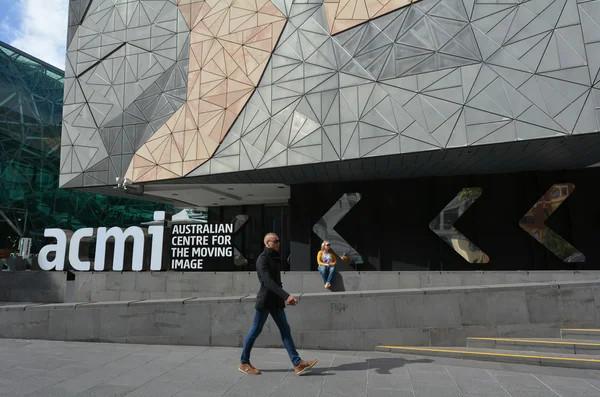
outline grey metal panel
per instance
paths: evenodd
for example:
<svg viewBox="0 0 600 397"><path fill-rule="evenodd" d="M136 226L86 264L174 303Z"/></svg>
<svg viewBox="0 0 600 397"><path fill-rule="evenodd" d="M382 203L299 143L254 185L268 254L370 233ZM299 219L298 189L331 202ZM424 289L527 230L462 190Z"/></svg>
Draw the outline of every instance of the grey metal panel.
<svg viewBox="0 0 600 397"><path fill-rule="evenodd" d="M296 122L318 124L325 125L320 161L408 153L471 145L491 144L566 135L576 132L598 132L595 96L588 95L591 89L585 45L596 32L596 2L583 3L585 25L583 29L577 15L562 16L565 10L572 13L577 9L575 0L548 2L533 0L523 4L448 0L436 1L424 0L409 7L391 13L327 39L314 18L322 18L323 9L309 11L312 16L288 26L271 61L273 67L279 70L274 80L258 84L261 92L273 92L273 100L281 99L269 117L276 118L278 112L292 111ZM257 134L253 146L261 153L260 168L313 163L316 156L302 156L293 149L300 126L292 122L290 126L290 142L285 149L290 155L286 164L279 146L276 163L264 158L274 155L273 150L268 154L260 143L267 135ZM331 83L330 75L337 76L337 86L328 87L329 99L325 101L314 93L320 90L313 83L321 76L320 84ZM291 14L297 15L306 10L308 6L292 5ZM600 64L600 57L592 66L591 79L595 80ZM255 94L249 104L263 102L265 97ZM226 137L223 145L229 145L238 137ZM323 48L331 49L334 55L321 53ZM488 63L482 67L478 65L485 58ZM293 67L305 61L305 68ZM281 106L285 97L289 105ZM314 154L318 145L315 140Z"/></svg>
<svg viewBox="0 0 600 397"><path fill-rule="evenodd" d="M183 104L186 98L189 45L189 29L175 3L168 0L153 1L152 5L138 0L129 0L116 3L104 0L88 1L70 1L70 23L69 42L65 75L67 83L64 98L64 120L68 125L70 140L62 140L63 173L96 172L84 178L74 178L69 183L69 187L75 187L78 181L87 186L114 183L113 175L122 176L129 164L122 161L121 154L132 154ZM107 158L108 154L120 160L111 162L107 175L102 175L90 168ZM80 150L85 147L96 150ZM79 152L79 156L71 154Z"/></svg>
<svg viewBox="0 0 600 397"><path fill-rule="evenodd" d="M593 86L600 78L600 1L567 0L495 1L453 0L423 0L330 37L322 3L275 0L273 4L289 18L258 87L210 162L187 175L195 177L286 166L405 154L475 145L495 144L599 132L598 97ZM96 1L84 12L85 1L71 1L70 36L65 84L65 124L61 164L62 175L85 172L111 155L109 173L122 173L128 165L116 160L120 154L136 151L185 101L187 92L187 61L189 54L189 31L173 1L159 1L151 10L139 0L129 0L135 7L120 7L109 1ZM98 148L97 152L72 150L73 144ZM115 127L122 138L104 136ZM456 162L452 169L460 170L469 164ZM68 178L71 185L84 180Z"/></svg>

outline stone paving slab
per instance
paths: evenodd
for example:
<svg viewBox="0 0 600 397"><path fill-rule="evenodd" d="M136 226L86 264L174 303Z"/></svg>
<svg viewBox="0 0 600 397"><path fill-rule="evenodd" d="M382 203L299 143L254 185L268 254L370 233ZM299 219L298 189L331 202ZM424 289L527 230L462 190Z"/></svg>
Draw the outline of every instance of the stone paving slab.
<svg viewBox="0 0 600 397"><path fill-rule="evenodd" d="M386 397L583 397L600 396L600 371L547 367L394 354L381 352L325 351L299 351L304 359L318 358L319 362L310 374L298 376L294 373L285 349L253 349L252 363L264 373L258 376L248 376L237 371L240 349L232 348L185 346L165 346L0 339L0 397L30 396L35 397L68 397L75 396L98 397L174 397L233 397L237 396L284 397L339 397L343 396Z"/></svg>

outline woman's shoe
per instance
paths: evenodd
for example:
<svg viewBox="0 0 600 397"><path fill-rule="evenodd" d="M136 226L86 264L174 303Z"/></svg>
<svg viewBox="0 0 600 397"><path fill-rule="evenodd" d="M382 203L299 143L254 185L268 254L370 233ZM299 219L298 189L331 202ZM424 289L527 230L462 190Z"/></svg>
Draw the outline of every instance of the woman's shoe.
<svg viewBox="0 0 600 397"><path fill-rule="evenodd" d="M330 283L326 283L325 286L325 288L329 289L331 286L331 284Z"/></svg>

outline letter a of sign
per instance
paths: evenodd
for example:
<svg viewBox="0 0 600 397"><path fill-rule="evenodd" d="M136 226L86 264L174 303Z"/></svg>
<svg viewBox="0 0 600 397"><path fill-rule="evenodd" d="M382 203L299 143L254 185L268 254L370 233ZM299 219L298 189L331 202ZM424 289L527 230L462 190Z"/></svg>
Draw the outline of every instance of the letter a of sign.
<svg viewBox="0 0 600 397"><path fill-rule="evenodd" d="M569 196L575 189L575 185L570 183L553 184L524 216L519 222L519 226L550 251L565 262L585 262L585 256L579 251L546 225L545 222L552 214Z"/></svg>
<svg viewBox="0 0 600 397"><path fill-rule="evenodd" d="M430 229L466 260L471 263L489 263L489 257L452 225L456 222L456 221L481 195L483 190L477 187L462 189L430 223Z"/></svg>

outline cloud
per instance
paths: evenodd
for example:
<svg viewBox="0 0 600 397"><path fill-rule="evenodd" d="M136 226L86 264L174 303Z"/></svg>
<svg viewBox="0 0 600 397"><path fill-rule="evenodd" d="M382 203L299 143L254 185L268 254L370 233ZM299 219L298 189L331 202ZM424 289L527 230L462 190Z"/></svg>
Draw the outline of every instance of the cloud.
<svg viewBox="0 0 600 397"><path fill-rule="evenodd" d="M68 10L69 0L19 0L18 10L20 17L20 22L13 32L13 39L9 44L50 64L64 70L65 61L68 17Z"/></svg>
<svg viewBox="0 0 600 397"><path fill-rule="evenodd" d="M10 42L13 38L14 37L13 30L10 24L7 20L6 17L4 20L0 21L0 37L3 41Z"/></svg>
<svg viewBox="0 0 600 397"><path fill-rule="evenodd" d="M9 4L2 4L2 10L4 15L0 21L0 39L8 43L12 41L15 37L15 26L18 26L21 18L19 10L20 6L18 2L7 2L5 2Z"/></svg>

